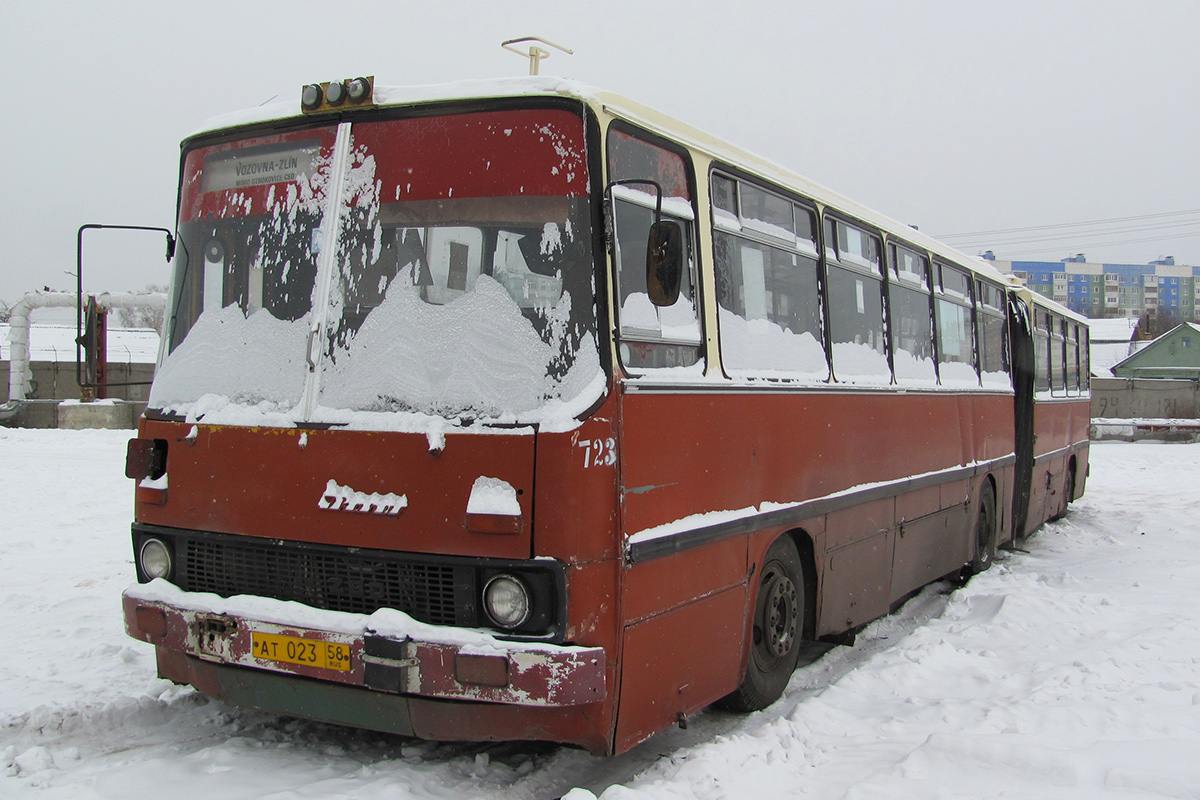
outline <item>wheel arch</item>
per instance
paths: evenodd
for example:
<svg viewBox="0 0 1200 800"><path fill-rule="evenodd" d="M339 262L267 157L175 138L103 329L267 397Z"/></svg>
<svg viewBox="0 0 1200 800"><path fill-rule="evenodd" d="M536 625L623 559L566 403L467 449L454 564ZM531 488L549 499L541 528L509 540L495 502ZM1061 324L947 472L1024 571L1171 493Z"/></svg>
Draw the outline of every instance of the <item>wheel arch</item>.
<svg viewBox="0 0 1200 800"><path fill-rule="evenodd" d="M980 485L980 491L990 491L994 502L997 506L997 513L999 513L998 505L1000 500L999 493L999 483L994 473L989 472L984 475Z"/></svg>
<svg viewBox="0 0 1200 800"><path fill-rule="evenodd" d="M804 580L804 605L803 638L810 641L816 638L817 605L819 595L818 586L818 577L815 553L815 546L812 536L803 528L796 528L785 531L783 535L789 537L794 543L799 554Z"/></svg>
<svg viewBox="0 0 1200 800"><path fill-rule="evenodd" d="M991 567L998 549L1002 532L1000 518L998 482L994 474L989 472L985 474L980 482L975 504L974 523L970 528L972 542L973 554L966 567L966 576L985 571ZM985 505L990 505L990 530L987 534L987 542L980 537L980 523Z"/></svg>

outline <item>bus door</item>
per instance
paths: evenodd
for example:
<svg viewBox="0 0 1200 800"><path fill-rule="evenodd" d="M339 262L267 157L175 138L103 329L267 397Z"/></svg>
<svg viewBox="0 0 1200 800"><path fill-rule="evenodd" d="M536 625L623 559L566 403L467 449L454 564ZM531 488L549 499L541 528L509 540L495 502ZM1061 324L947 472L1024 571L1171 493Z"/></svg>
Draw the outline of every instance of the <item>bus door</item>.
<svg viewBox="0 0 1200 800"><path fill-rule="evenodd" d="M1034 465L1034 430L1036 357L1029 307L1018 297L1010 296L1008 304L1009 339L1012 349L1012 371L1014 386L1015 439L1014 444L1015 462L1012 518L1014 539L1025 535L1030 508ZM1040 508L1035 515L1035 524L1040 521Z"/></svg>

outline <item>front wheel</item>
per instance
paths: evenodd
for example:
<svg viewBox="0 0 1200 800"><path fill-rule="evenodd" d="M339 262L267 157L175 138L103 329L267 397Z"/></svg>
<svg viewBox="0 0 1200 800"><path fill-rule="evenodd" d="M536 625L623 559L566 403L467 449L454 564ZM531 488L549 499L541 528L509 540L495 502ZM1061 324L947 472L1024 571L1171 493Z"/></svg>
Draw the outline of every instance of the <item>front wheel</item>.
<svg viewBox="0 0 1200 800"><path fill-rule="evenodd" d="M754 608L751 651L744 680L737 690L719 701L719 705L727 710L749 712L765 708L781 696L796 666L801 649L801 638L803 629L805 588L800 558L794 542L788 536L781 536L767 551L759 577Z"/></svg>

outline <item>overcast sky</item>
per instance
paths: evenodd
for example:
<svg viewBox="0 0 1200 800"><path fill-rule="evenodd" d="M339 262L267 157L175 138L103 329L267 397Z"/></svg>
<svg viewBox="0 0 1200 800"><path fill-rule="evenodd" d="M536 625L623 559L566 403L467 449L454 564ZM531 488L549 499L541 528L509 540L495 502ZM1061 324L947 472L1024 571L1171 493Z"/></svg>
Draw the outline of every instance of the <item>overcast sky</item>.
<svg viewBox="0 0 1200 800"><path fill-rule="evenodd" d="M537 34L574 49L543 62L542 73L561 75L623 94L733 141L934 236L1111 219L1120 221L1079 229L1075 240L998 244L1003 239L1034 238L1042 233L951 240L975 255L990 246L1001 259L1055 260L1081 251L1093 262L1145 263L1163 255L1200 266L1200 3L1195 0L956 0L908 2L702 0L504 1L269 2L210 0L198 3L5 0L0 39L4 99L0 117L0 299L10 302L40 287L74 289L76 228L85 223L173 225L179 141L212 115L297 96L303 83L370 74L385 86L524 75L528 64L499 46L504 39ZM167 281L158 238L130 243L129 264L85 269L85 289L121 291Z"/></svg>

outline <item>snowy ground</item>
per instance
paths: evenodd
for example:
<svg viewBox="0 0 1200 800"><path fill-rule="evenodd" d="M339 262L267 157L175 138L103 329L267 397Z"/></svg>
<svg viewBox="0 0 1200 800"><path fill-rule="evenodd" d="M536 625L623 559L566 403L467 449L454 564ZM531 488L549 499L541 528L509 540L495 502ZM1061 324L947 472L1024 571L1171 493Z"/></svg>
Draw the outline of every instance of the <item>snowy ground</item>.
<svg viewBox="0 0 1200 800"><path fill-rule="evenodd" d="M616 759L545 745L437 745L236 710L155 679L150 647L123 636L118 594L133 576L128 535L132 488L123 476L124 432L0 430L0 798L118 798L167 794L173 798L545 798L568 794L570 800L652 798L1066 798L1200 798L1200 496L1195 491L1200 445L1094 444L1088 493L1065 520L1045 528L1023 552L1002 554L995 568L961 588L932 586L896 614L871 626L854 649L840 648L796 675L784 700L748 718L711 712Z"/></svg>

